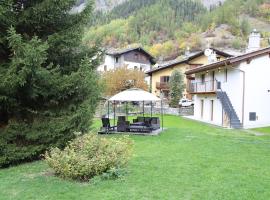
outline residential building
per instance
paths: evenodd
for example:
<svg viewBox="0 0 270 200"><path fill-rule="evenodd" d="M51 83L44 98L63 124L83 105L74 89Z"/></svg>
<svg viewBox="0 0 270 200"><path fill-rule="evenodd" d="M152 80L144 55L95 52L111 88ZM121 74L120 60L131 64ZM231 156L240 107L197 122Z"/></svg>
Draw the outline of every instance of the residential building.
<svg viewBox="0 0 270 200"><path fill-rule="evenodd" d="M210 62L213 62L208 57L204 55L204 51L199 51L199 52L188 54L187 53L183 59L178 59L166 62L158 65L158 67L154 68L146 73L147 74L151 77L150 79L151 85L150 83L151 92L157 96L161 95L162 92L163 96L163 97L168 98L169 96L170 89L169 88L169 83L170 77L175 69L179 70L184 74L186 70L197 68ZM231 57L231 55L222 51L212 48L211 49L215 52L216 57L214 57L218 60L223 60L229 57ZM189 85L194 77L190 76L187 80L185 77L184 81L186 85ZM192 96L186 91L184 91L183 95L187 98L191 99Z"/></svg>
<svg viewBox="0 0 270 200"><path fill-rule="evenodd" d="M119 67L123 67L125 66L129 68L130 69L137 69L145 72L150 70L153 64L154 65L155 64L155 60L153 56L141 47L133 47L135 48L117 49L111 49L105 52L104 63L98 67L98 71L105 71L114 69Z"/></svg>
<svg viewBox="0 0 270 200"><path fill-rule="evenodd" d="M262 49L250 51L244 54L226 59L215 63L204 65L195 69L191 69L186 72L187 76L195 75L195 82L189 85L188 92L194 95L194 118L203 121L226 127L239 128L250 128L261 127L270 125L270 77L270 47Z"/></svg>

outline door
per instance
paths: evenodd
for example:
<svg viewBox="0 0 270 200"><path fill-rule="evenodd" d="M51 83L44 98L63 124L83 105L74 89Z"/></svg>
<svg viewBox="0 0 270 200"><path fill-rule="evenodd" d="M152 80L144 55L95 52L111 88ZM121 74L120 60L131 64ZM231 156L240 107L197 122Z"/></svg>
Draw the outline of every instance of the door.
<svg viewBox="0 0 270 200"><path fill-rule="evenodd" d="M222 122L223 126L224 127L230 127L230 121L228 116L224 110L222 111L223 115L223 118L222 116L223 120Z"/></svg>
<svg viewBox="0 0 270 200"><path fill-rule="evenodd" d="M201 100L201 118L203 118L204 112L204 100Z"/></svg>
<svg viewBox="0 0 270 200"><path fill-rule="evenodd" d="M211 108L210 106L211 111L210 115L211 117L211 121L215 120L214 119L214 100L211 100Z"/></svg>

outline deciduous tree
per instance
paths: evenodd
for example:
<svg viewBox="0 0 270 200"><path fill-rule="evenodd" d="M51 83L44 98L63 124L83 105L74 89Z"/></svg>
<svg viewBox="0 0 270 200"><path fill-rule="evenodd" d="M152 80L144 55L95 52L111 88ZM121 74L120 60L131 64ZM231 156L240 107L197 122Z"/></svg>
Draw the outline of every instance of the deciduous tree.
<svg viewBox="0 0 270 200"><path fill-rule="evenodd" d="M108 71L103 74L103 81L105 88L105 94L109 96L111 96L120 92L127 89L134 88L139 88L144 90L148 90L148 86L145 80L145 76L144 72L143 72L138 69L129 69L126 67L120 67L113 70Z"/></svg>

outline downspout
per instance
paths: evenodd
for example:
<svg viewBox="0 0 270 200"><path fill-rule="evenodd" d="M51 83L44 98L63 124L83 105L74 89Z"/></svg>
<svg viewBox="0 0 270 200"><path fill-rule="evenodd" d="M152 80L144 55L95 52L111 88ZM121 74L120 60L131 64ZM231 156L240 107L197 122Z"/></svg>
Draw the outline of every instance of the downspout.
<svg viewBox="0 0 270 200"><path fill-rule="evenodd" d="M150 86L149 91L151 94L153 90L152 89L153 84L152 81L152 73L150 76L150 85L149 88Z"/></svg>
<svg viewBox="0 0 270 200"><path fill-rule="evenodd" d="M227 66L231 68L232 69L240 71L242 74L243 72L243 84L242 99L242 125L244 128L244 121L245 105L245 82L246 76L245 71L242 70L231 66L228 66L226 62L225 61L225 66Z"/></svg>

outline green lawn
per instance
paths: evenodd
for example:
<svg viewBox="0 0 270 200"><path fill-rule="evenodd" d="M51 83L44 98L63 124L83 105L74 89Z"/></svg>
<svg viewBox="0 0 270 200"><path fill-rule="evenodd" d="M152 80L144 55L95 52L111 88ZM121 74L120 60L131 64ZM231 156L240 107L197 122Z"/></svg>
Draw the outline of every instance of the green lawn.
<svg viewBox="0 0 270 200"><path fill-rule="evenodd" d="M262 128L257 128L252 130L254 130L261 133L267 133L265 134L270 133L270 127L264 127Z"/></svg>
<svg viewBox="0 0 270 200"><path fill-rule="evenodd" d="M166 116L165 121L165 126L169 128L161 135L156 137L132 136L132 138L135 142L135 154L128 167L128 173L123 179L98 181L87 183L81 183L62 180L51 175L48 168L45 163L41 161L23 165L7 169L0 170L0 199L8 200L39 199L45 200L46 199L59 200L66 199L119 200L123 199L132 200L166 200L195 199L202 200L206 199L215 200L249 199L253 200L266 199L270 199L270 135L258 136L252 136L240 131L226 130L187 120L171 116Z"/></svg>

